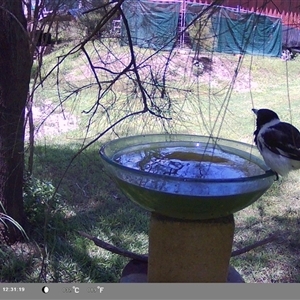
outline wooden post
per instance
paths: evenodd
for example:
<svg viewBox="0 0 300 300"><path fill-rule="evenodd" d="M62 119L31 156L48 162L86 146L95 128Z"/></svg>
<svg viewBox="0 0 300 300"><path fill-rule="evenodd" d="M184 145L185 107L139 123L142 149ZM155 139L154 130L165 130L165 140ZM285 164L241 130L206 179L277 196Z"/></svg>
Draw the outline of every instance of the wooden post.
<svg viewBox="0 0 300 300"><path fill-rule="evenodd" d="M179 220L166 217L153 213L151 215L149 239L148 278L148 282L227 282L228 270L232 247L234 231L234 220L233 215L216 219L196 221Z"/></svg>

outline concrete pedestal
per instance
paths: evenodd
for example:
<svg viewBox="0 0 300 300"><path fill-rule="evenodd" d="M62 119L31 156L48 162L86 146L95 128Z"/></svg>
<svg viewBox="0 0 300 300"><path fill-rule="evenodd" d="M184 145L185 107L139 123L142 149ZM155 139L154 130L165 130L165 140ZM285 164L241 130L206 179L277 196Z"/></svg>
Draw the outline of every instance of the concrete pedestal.
<svg viewBox="0 0 300 300"><path fill-rule="evenodd" d="M148 280L150 282L227 282L229 262L231 255L234 231L234 220L233 215L221 218L208 220L192 221L174 219L153 213L151 215L149 238Z"/></svg>

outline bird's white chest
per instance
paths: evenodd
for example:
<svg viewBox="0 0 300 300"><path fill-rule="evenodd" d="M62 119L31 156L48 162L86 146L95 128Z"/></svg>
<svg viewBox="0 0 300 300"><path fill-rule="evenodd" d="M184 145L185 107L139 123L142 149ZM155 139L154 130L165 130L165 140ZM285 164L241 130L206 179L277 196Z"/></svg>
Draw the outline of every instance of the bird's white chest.
<svg viewBox="0 0 300 300"><path fill-rule="evenodd" d="M264 146L263 142L261 142L258 137L258 148L266 164L267 165L275 172L281 175L282 176L286 175L288 172L292 170L292 169L289 163L288 159L280 155L274 153Z"/></svg>
<svg viewBox="0 0 300 300"><path fill-rule="evenodd" d="M262 134L258 134L257 139L257 145L260 152L263 157L266 164L275 172L283 176L287 175L291 170L299 169L300 167L300 161L293 160L286 157L282 155L280 155L269 150L265 145L264 140L261 135Z"/></svg>

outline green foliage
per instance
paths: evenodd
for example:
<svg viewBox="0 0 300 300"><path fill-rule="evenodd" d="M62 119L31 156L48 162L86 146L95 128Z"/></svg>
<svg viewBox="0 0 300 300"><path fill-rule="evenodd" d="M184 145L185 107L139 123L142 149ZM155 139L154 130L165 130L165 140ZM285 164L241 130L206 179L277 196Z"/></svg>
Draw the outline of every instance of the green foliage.
<svg viewBox="0 0 300 300"><path fill-rule="evenodd" d="M85 15L84 15L79 18L80 24L80 28L85 31L84 32L85 36L89 36L95 29L101 18L101 15L98 13L90 13ZM102 30L104 30L103 28Z"/></svg>
<svg viewBox="0 0 300 300"><path fill-rule="evenodd" d="M14 219L7 214L5 209L1 201L0 202L0 208L2 212L0 212L0 237L2 236L1 231L5 232L6 228L7 228L8 224L7 225L8 222L15 226L23 235L24 237L28 239L28 237L23 227Z"/></svg>
<svg viewBox="0 0 300 300"><path fill-rule="evenodd" d="M41 226L49 226L53 225L62 212L61 197L56 191L54 187L51 182L43 181L37 178L31 177L26 182L24 189L24 209L28 220L32 228L41 228Z"/></svg>
<svg viewBox="0 0 300 300"><path fill-rule="evenodd" d="M0 254L0 263L6 261L0 273L0 281L11 280L13 276L16 281L31 282L118 282L120 278L122 269L128 260L123 257L111 253L96 246L90 241L80 236L77 231L83 231L125 249L142 253L147 252L147 232L149 215L121 195L104 171L98 153L100 144L85 151L75 159L68 172L64 174L70 160L78 150L81 145L64 143L63 145L48 144L47 147L36 145L35 152L34 176L28 179L24 188L24 204L30 227L28 234L34 247L20 254L6 246ZM57 193L57 184L62 176L65 176ZM10 253L9 257L4 253Z"/></svg>
<svg viewBox="0 0 300 300"><path fill-rule="evenodd" d="M106 0L99 0L97 1L92 1L91 5L92 4L94 8L99 8L95 10L81 15L80 14L79 21L79 25L85 34L85 37L91 35L94 31L98 24L101 22L103 25L96 34L97 36L101 36L103 32L108 31L110 30L111 24L110 22L103 22L103 19L105 19L107 13L109 8L109 6L105 5L110 1Z"/></svg>
<svg viewBox="0 0 300 300"><path fill-rule="evenodd" d="M188 32L190 36L193 50L198 51L213 51L215 40L215 39L212 28L212 24L211 19L203 18L201 18L197 20L189 27Z"/></svg>
<svg viewBox="0 0 300 300"><path fill-rule="evenodd" d="M16 282L20 282L28 279L27 278L26 274L28 270L29 269L30 269L32 265L32 258L26 259L20 256L17 256L13 250L8 248L7 246L1 245L0 246L0 282L7 282L11 283Z"/></svg>

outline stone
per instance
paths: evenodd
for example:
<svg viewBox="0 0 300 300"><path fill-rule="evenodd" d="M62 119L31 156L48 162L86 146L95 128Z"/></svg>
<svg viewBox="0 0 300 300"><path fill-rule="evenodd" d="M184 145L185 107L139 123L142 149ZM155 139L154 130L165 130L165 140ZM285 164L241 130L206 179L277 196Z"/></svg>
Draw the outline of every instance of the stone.
<svg viewBox="0 0 300 300"><path fill-rule="evenodd" d="M122 276L120 280L121 283L146 283L148 282L147 277L147 268L148 270L147 262L144 262L136 260L131 260L124 268L122 272ZM245 282L242 277L236 270L233 266L229 265L227 278L227 282L230 283L245 283Z"/></svg>
<svg viewBox="0 0 300 300"><path fill-rule="evenodd" d="M120 283L147 283L147 274L138 273L134 273L121 277Z"/></svg>
<svg viewBox="0 0 300 300"><path fill-rule="evenodd" d="M245 283L244 279L242 277L238 272L233 266L229 265L228 273L227 278L227 282L230 283Z"/></svg>
<svg viewBox="0 0 300 300"><path fill-rule="evenodd" d="M129 262L124 268L122 272L122 277L126 277L127 275L134 274L147 274L148 270L148 264L149 263L138 260L133 259L129 261Z"/></svg>

